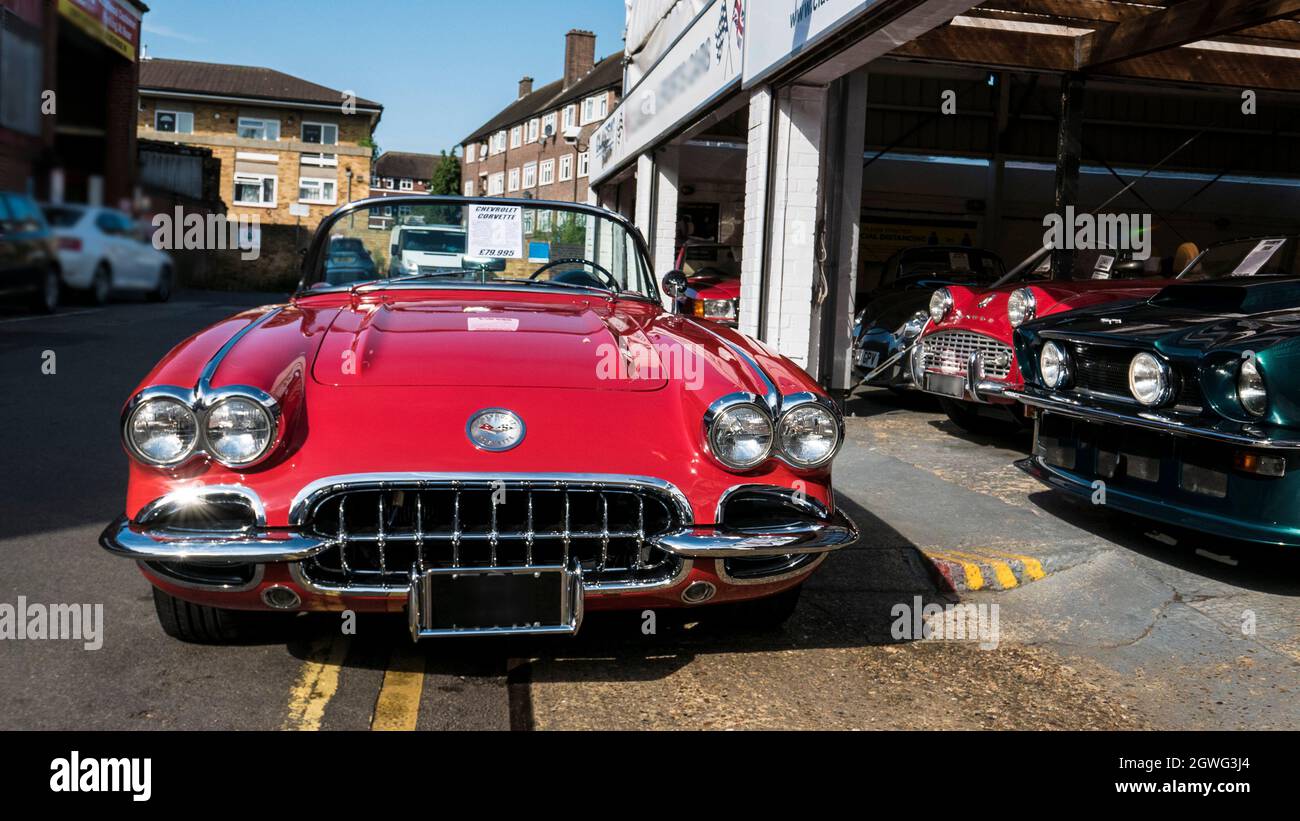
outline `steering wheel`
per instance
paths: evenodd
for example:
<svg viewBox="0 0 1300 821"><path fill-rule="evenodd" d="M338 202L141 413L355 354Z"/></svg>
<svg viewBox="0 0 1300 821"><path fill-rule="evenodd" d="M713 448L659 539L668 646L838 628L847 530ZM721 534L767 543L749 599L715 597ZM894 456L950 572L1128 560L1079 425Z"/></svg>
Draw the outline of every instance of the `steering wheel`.
<svg viewBox="0 0 1300 821"><path fill-rule="evenodd" d="M540 275L554 267L567 264L575 264L589 266L596 272L606 279L603 285L617 292L623 287L614 276L606 269L593 261L581 258L564 258L552 261L543 265L529 277L530 281L538 279ZM558 279L553 281L564 282ZM569 283L573 284L583 284L581 283ZM585 271L583 274L586 278Z"/></svg>

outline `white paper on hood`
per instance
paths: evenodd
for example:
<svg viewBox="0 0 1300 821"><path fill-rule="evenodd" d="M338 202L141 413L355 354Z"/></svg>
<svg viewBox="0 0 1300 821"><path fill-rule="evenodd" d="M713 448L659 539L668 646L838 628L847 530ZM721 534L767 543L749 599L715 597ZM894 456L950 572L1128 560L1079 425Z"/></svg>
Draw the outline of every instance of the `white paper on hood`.
<svg viewBox="0 0 1300 821"><path fill-rule="evenodd" d="M469 208L467 256L483 258L521 258L523 253L522 208L518 206L471 204Z"/></svg>
<svg viewBox="0 0 1300 821"><path fill-rule="evenodd" d="M1233 272L1231 276L1253 276L1259 272L1285 243L1286 239L1267 239L1261 241Z"/></svg>

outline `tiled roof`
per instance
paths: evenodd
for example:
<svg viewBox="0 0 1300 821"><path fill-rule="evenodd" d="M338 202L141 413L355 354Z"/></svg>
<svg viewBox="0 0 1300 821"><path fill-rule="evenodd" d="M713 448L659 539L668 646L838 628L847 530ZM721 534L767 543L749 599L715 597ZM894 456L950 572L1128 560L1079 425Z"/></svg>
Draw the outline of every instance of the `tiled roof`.
<svg viewBox="0 0 1300 821"><path fill-rule="evenodd" d="M343 92L271 69L256 67L154 58L141 61L139 85L142 90L172 91L217 96L336 105L342 105L345 99ZM382 109L381 104L357 97L356 102L359 109Z"/></svg>
<svg viewBox="0 0 1300 821"><path fill-rule="evenodd" d="M434 168L440 157L431 154L391 151L383 153L375 163L373 174L381 177L404 178L419 180L428 180L432 178Z"/></svg>
<svg viewBox="0 0 1300 821"><path fill-rule="evenodd" d="M623 51L599 61L594 68L569 88L564 88L562 79L552 82L513 102L469 136L462 140L462 144L475 142L503 129L589 95L602 89L621 85L623 76Z"/></svg>

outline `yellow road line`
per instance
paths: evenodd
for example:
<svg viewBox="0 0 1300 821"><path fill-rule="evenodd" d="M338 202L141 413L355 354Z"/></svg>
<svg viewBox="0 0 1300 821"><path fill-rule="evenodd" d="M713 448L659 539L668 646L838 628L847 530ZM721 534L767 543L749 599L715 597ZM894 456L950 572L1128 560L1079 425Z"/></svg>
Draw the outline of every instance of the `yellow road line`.
<svg viewBox="0 0 1300 821"><path fill-rule="evenodd" d="M414 645L393 650L377 700L370 728L377 731L415 730L417 723L425 673L426 655Z"/></svg>
<svg viewBox="0 0 1300 821"><path fill-rule="evenodd" d="M347 641L340 636L314 641L297 679L290 692L287 717L282 727L286 730L319 730L325 709L338 689L340 672L348 647Z"/></svg>
<svg viewBox="0 0 1300 821"><path fill-rule="evenodd" d="M1024 574L1030 580L1038 580L1045 577L1045 572L1040 561L1037 559L1029 556L988 548L982 548L988 552L1011 560L1021 562L1024 569Z"/></svg>
<svg viewBox="0 0 1300 821"><path fill-rule="evenodd" d="M952 551L953 555L974 561L986 564L992 569L995 578L1002 588L1007 589L1018 587L1019 583L1013 570L1007 562L981 553L974 553L966 551Z"/></svg>
<svg viewBox="0 0 1300 821"><path fill-rule="evenodd" d="M977 564L966 561L944 552L928 549L923 551L928 556L961 567L965 576L966 586L968 590L981 590L984 586L983 575L980 568Z"/></svg>

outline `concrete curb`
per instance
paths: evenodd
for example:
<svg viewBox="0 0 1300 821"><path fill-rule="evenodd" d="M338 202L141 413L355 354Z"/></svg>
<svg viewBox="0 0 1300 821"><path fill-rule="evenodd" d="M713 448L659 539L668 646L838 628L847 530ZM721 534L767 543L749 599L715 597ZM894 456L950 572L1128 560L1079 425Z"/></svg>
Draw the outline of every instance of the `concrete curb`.
<svg viewBox="0 0 1300 821"><path fill-rule="evenodd" d="M929 563L940 586L950 592L970 592L984 590L1010 590L1047 576L1043 561L1035 557L987 548L941 549L925 547L920 551Z"/></svg>

